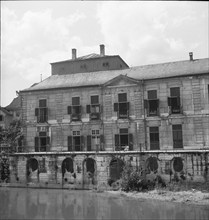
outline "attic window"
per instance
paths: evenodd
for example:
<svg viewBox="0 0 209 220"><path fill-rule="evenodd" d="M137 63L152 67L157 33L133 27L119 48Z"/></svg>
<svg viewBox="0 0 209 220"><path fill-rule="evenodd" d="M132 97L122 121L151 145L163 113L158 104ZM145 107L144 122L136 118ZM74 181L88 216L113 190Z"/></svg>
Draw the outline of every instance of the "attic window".
<svg viewBox="0 0 209 220"><path fill-rule="evenodd" d="M103 65L105 67L109 67L109 63L108 62L104 62Z"/></svg>
<svg viewBox="0 0 209 220"><path fill-rule="evenodd" d="M86 64L83 64L79 67L82 69L86 69Z"/></svg>

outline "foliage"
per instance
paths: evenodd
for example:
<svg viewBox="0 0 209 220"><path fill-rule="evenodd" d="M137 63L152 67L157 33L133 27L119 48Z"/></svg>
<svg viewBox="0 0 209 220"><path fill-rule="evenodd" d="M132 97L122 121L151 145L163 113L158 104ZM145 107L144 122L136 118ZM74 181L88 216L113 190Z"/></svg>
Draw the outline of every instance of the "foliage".
<svg viewBox="0 0 209 220"><path fill-rule="evenodd" d="M8 147L10 152L8 153L17 151L16 147L22 142L23 137L22 126L22 122L19 120L13 120L10 124L10 125L7 129L3 129L0 133L0 144Z"/></svg>
<svg viewBox="0 0 209 220"><path fill-rule="evenodd" d="M151 190L155 188L156 187L166 187L165 181L164 181L160 175L154 174L146 174L146 171L144 170L140 171L135 168L128 165L125 165L123 170L121 182L121 186L123 191L140 191Z"/></svg>
<svg viewBox="0 0 209 220"><path fill-rule="evenodd" d="M10 172L9 167L9 162L8 158L4 157L6 158L0 158L0 183L1 181L6 182L10 181L9 180L9 176Z"/></svg>

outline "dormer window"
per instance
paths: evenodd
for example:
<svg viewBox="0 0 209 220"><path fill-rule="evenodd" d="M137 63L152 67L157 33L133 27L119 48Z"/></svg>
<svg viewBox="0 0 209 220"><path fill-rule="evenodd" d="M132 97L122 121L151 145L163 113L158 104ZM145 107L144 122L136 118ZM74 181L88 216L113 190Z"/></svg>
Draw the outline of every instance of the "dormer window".
<svg viewBox="0 0 209 220"><path fill-rule="evenodd" d="M48 114L47 101L46 99L40 99L39 102L39 108L36 108L35 111L35 116L37 116L37 123L42 123L47 122L48 118Z"/></svg>
<svg viewBox="0 0 209 220"><path fill-rule="evenodd" d="M80 65L81 70L82 69L86 69L87 68L86 64L81 64L83 65Z"/></svg>
<svg viewBox="0 0 209 220"><path fill-rule="evenodd" d="M104 62L103 65L103 67L109 67L109 62Z"/></svg>
<svg viewBox="0 0 209 220"><path fill-rule="evenodd" d="M100 118L100 111L99 96L97 95L93 95L95 96L91 96L91 105L87 105L86 108L87 115L88 114L90 114L90 119L93 120L99 120Z"/></svg>
<svg viewBox="0 0 209 220"><path fill-rule="evenodd" d="M181 113L181 109L180 96L180 88L178 87L172 87L174 88L170 88L170 97L168 97L168 106L170 106L171 115L172 114L177 114Z"/></svg>
<svg viewBox="0 0 209 220"><path fill-rule="evenodd" d="M77 121L81 120L81 108L80 101L80 97L72 97L72 106L68 106L68 114L72 115L71 116L71 120L73 121Z"/></svg>
<svg viewBox="0 0 209 220"><path fill-rule="evenodd" d="M127 93L122 93L118 94L118 103L114 103L114 111L118 113L118 117L119 119L123 119L128 118L129 114L129 102L127 102Z"/></svg>

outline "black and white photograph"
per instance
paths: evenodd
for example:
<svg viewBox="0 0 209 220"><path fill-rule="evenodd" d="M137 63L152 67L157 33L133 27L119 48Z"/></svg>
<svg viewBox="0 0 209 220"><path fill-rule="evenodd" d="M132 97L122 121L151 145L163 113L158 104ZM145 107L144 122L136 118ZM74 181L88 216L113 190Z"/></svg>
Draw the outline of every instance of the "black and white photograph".
<svg viewBox="0 0 209 220"><path fill-rule="evenodd" d="M146 219L159 220L209 220L209 1L87 1L83 0L71 1L17 1L1 1L1 45L0 56L1 60L0 79L0 220L44 219L49 220L142 220Z"/></svg>

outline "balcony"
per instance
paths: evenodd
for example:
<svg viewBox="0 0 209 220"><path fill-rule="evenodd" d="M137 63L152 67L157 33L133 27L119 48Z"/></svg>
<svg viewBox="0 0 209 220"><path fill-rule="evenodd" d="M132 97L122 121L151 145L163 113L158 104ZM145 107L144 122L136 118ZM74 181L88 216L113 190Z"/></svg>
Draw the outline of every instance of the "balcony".
<svg viewBox="0 0 209 220"><path fill-rule="evenodd" d="M81 114L77 114L75 113L71 115L71 120L74 121L80 121L81 119Z"/></svg>

